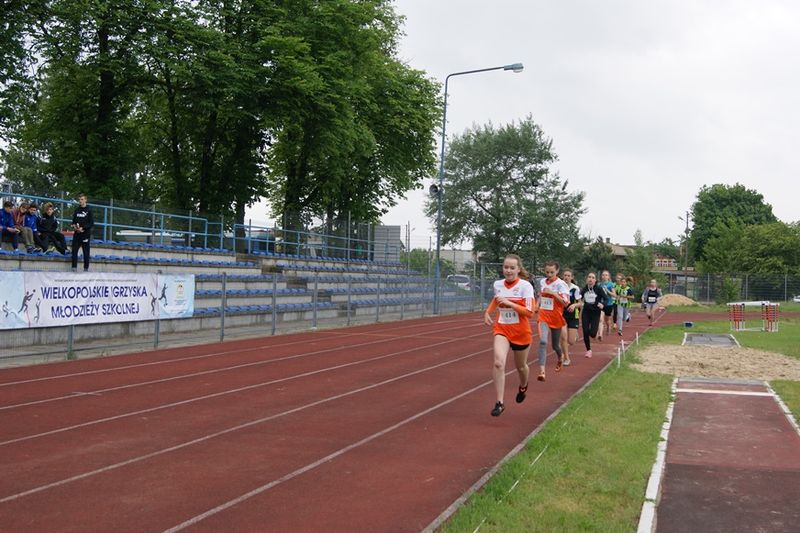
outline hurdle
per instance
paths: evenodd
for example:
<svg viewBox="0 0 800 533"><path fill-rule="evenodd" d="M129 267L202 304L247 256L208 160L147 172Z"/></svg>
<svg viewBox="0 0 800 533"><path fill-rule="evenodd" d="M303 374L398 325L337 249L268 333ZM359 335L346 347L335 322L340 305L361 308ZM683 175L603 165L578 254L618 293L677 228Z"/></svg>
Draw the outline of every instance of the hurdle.
<svg viewBox="0 0 800 533"><path fill-rule="evenodd" d="M748 331L779 332L779 308L780 304L767 301L746 301L744 302L732 302L727 304L729 313L730 329L737 332ZM747 307L756 307L760 308L760 313L761 323L760 327L748 327L746 311Z"/></svg>

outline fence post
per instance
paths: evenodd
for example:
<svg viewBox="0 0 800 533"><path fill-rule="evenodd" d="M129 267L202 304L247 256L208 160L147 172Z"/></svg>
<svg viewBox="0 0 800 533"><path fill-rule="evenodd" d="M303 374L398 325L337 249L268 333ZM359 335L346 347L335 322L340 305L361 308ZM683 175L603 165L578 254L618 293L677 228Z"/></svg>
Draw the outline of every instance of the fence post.
<svg viewBox="0 0 800 533"><path fill-rule="evenodd" d="M381 302L380 295L381 286L380 282L380 278L379 277L377 282L376 305L376 317L375 321L379 323L380 317L380 306Z"/></svg>
<svg viewBox="0 0 800 533"><path fill-rule="evenodd" d="M227 273L223 271L222 278L222 286L221 309L220 338L220 342L224 341L225 319L225 311L227 303Z"/></svg>
<svg viewBox="0 0 800 533"><path fill-rule="evenodd" d="M785 274L784 279L784 301L788 301L789 300L788 295L788 274Z"/></svg>
<svg viewBox="0 0 800 533"><path fill-rule="evenodd" d="M248 219L248 224L246 241L247 245L247 252L248 254L252 253L252 240L251 242L252 234L252 218Z"/></svg>
<svg viewBox="0 0 800 533"><path fill-rule="evenodd" d="M351 279L348 275L347 284L347 325L349 326L351 323L351 296L352 292L351 291L352 287L351 283Z"/></svg>
<svg viewBox="0 0 800 533"><path fill-rule="evenodd" d="M107 238L108 220L108 206L103 206L103 240L108 240Z"/></svg>
<svg viewBox="0 0 800 533"><path fill-rule="evenodd" d="M113 229L114 221L113 223L114 206L114 202L113 198L110 199L110 203L109 224L109 240L114 240L113 233Z"/></svg>
<svg viewBox="0 0 800 533"><path fill-rule="evenodd" d="M277 324L277 274L273 274L272 293L272 298L271 311L272 315L271 334L275 336Z"/></svg>
<svg viewBox="0 0 800 533"><path fill-rule="evenodd" d="M313 299L312 297L313 305L312 329L317 329L317 318L318 296L318 278L319 274L318 271L315 271L314 276L314 280Z"/></svg>
<svg viewBox="0 0 800 533"><path fill-rule="evenodd" d="M160 333L160 311L155 321L154 330L154 343L153 345L154 349L158 347L159 343ZM157 270L157 276L163 273L161 270Z"/></svg>
<svg viewBox="0 0 800 533"><path fill-rule="evenodd" d="M74 325L70 324L68 328L67 351L67 359L75 359L74 350Z"/></svg>
<svg viewBox="0 0 800 533"><path fill-rule="evenodd" d="M745 289L744 300L747 301L748 299L748 290L749 278L748 274L745 274Z"/></svg>
<svg viewBox="0 0 800 533"><path fill-rule="evenodd" d="M188 247L193 247L192 228L192 209L188 210L189 219L188 226L188 233L187 238L185 242Z"/></svg>
<svg viewBox="0 0 800 533"><path fill-rule="evenodd" d="M400 319L403 320L404 318L404 309L405 305L406 289L409 275L407 271L402 281L401 292L401 296L400 301L401 305L400 314L401 314Z"/></svg>
<svg viewBox="0 0 800 533"><path fill-rule="evenodd" d="M220 235L219 248L221 249L225 249L224 236L224 215L220 215Z"/></svg>
<svg viewBox="0 0 800 533"><path fill-rule="evenodd" d="M348 211L347 234L347 242L346 249L347 247L346 256L348 263L351 258L351 211Z"/></svg>

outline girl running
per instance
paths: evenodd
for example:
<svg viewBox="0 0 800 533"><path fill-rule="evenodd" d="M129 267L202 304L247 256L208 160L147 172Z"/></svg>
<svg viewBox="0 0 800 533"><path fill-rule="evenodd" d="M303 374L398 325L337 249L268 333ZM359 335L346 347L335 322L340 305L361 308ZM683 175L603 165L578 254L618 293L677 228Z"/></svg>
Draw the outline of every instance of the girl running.
<svg viewBox="0 0 800 533"><path fill-rule="evenodd" d="M609 270L604 270L601 275L601 282L597 285L604 291L605 295L603 303L603 318L597 336L597 341L602 341L604 332L610 332L612 324L612 315L615 307L616 291L615 289L616 285L611 279Z"/></svg>
<svg viewBox="0 0 800 533"><path fill-rule="evenodd" d="M649 286L644 289L642 296L642 302L644 305L649 322L650 327L652 324L656 309L663 295L661 290L657 285L657 281L651 278Z"/></svg>
<svg viewBox="0 0 800 533"><path fill-rule="evenodd" d="M540 372L537 378L540 381L546 381L545 370L548 337L552 337L552 347L557 356L557 360L555 369L558 373L562 367L562 351L560 339L562 330L566 325L564 317L564 310L569 304L569 287L564 281L558 278L559 264L554 261L547 261L544 267L545 278L540 281L540 296L536 308L538 313L539 351L539 360Z"/></svg>
<svg viewBox="0 0 800 533"><path fill-rule="evenodd" d="M629 321L630 317L630 306L634 295L632 287L629 285L630 279L623 277L617 289L617 301L616 305L617 311L617 320L616 322L618 335L622 336L623 332L623 326L625 322Z"/></svg>
<svg viewBox="0 0 800 533"><path fill-rule="evenodd" d="M587 275L586 284L582 290L582 297L581 306L582 310L581 317L583 338L586 349L585 357L591 358L592 354L590 338L597 336L600 325L601 316L603 312L606 293L596 282L596 276L593 272Z"/></svg>
<svg viewBox="0 0 800 533"><path fill-rule="evenodd" d="M501 415L504 410L505 368L509 348L513 351L520 384L516 398L516 403L522 403L525 399L528 386L529 369L527 359L532 337L532 332L529 319L533 316L533 308L534 292L533 287L526 279L528 275L519 256L510 253L503 259L503 279L494 282L494 296L485 313L484 320L487 325L493 326L493 346L494 354L493 377L496 394L496 402L490 415L497 417ZM496 321L491 317L496 310L498 311Z"/></svg>
<svg viewBox="0 0 800 533"><path fill-rule="evenodd" d="M580 289L573 281L573 273L569 270L565 270L562 275L562 278L569 288L569 304L564 311L564 317L567 324L562 328L561 345L563 356L563 365L568 367L571 363L569 351L569 347L577 342L578 332L580 325L580 306L581 294Z"/></svg>

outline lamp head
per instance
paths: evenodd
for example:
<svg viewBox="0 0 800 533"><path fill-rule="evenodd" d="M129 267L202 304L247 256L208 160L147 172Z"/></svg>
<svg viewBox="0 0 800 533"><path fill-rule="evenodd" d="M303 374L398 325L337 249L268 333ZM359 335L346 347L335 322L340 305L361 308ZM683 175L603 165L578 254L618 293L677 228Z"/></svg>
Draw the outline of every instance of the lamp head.
<svg viewBox="0 0 800 533"><path fill-rule="evenodd" d="M523 72L524 66L522 63L515 63L514 64L504 65L503 70L508 71L512 71L515 73Z"/></svg>

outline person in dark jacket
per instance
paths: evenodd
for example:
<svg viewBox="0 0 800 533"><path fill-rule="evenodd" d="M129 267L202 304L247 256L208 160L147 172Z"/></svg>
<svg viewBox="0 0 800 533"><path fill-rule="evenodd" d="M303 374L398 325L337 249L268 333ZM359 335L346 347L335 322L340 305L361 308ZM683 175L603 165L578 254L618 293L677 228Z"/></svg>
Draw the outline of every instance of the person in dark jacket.
<svg viewBox="0 0 800 533"><path fill-rule="evenodd" d="M0 235L2 235L2 240L7 241L11 243L15 252L18 251L20 230L16 226L13 211L13 204L10 200L3 203L3 209L0 213Z"/></svg>
<svg viewBox="0 0 800 533"><path fill-rule="evenodd" d="M82 193L78 197L79 207L74 211L71 226L73 230L72 251L72 270L77 271L77 265L78 251L82 249L84 268L84 272L89 271L90 255L90 247L91 231L94 224L93 216L91 211L87 205L88 199L86 194Z"/></svg>
<svg viewBox="0 0 800 533"><path fill-rule="evenodd" d="M40 217L38 213L38 207L36 203L31 203L28 208L28 212L24 217L24 226L30 229L34 244L34 248L32 250L28 250L29 253L42 253L46 248L42 242L42 238L39 226Z"/></svg>
<svg viewBox="0 0 800 533"><path fill-rule="evenodd" d="M57 252L63 256L66 252L66 243L64 235L60 232L59 223L54 213L54 205L50 202L43 204L43 212L39 224L39 230L41 234L43 247L47 253L53 253Z"/></svg>
<svg viewBox="0 0 800 533"><path fill-rule="evenodd" d="M583 337L585 346L587 351L584 357L591 358L592 354L590 339L597 336L601 318L605 304L607 295L603 288L597 282L595 273L589 273L587 277L587 283L581 291L581 312Z"/></svg>

